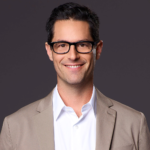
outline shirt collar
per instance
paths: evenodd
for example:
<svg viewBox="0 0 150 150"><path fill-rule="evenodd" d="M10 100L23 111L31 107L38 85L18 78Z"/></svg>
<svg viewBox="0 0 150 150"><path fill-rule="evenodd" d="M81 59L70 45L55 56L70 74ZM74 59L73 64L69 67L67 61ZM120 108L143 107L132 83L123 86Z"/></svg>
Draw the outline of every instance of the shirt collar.
<svg viewBox="0 0 150 150"><path fill-rule="evenodd" d="M53 99L53 108L54 114L54 118L56 121L59 116L64 106L65 107L66 106L62 100L59 94L57 88L57 84L54 90Z"/></svg>
<svg viewBox="0 0 150 150"><path fill-rule="evenodd" d="M60 115L63 108L66 107L66 106L60 96L57 89L57 84L54 90L53 97L53 107L54 115L54 119L57 120L59 116ZM93 90L92 95L90 101L86 104L90 104L92 107L95 117L96 117L96 92L94 84L93 86Z"/></svg>
<svg viewBox="0 0 150 150"><path fill-rule="evenodd" d="M93 90L91 98L89 102L88 102L92 107L95 117L96 117L96 92L94 84L93 86Z"/></svg>

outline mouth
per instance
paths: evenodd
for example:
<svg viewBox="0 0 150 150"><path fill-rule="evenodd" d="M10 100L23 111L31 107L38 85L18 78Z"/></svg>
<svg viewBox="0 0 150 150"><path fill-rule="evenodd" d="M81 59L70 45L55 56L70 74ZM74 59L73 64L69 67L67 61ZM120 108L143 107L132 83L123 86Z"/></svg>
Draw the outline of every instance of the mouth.
<svg viewBox="0 0 150 150"><path fill-rule="evenodd" d="M82 64L75 64L73 65L69 64L64 66L67 66L65 67L72 68L79 68L84 65Z"/></svg>

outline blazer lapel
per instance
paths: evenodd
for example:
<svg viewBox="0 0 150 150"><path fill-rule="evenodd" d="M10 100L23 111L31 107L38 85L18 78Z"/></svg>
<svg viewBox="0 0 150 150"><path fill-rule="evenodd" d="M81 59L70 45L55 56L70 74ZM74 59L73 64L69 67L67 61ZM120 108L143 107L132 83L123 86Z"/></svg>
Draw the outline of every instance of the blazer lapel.
<svg viewBox="0 0 150 150"><path fill-rule="evenodd" d="M96 123L96 150L109 150L111 145L111 142L113 134L115 124L116 112L115 110L111 109L111 105L112 107L113 105L112 101L101 93L100 91L96 89L97 95L97 106Z"/></svg>
<svg viewBox="0 0 150 150"><path fill-rule="evenodd" d="M40 112L36 115L35 116L34 120L37 136L40 148L40 150L54 150L54 137L53 120L53 112L52 97L52 93L53 93L52 91L49 95L42 100L41 101L38 106L37 109L38 112Z"/></svg>

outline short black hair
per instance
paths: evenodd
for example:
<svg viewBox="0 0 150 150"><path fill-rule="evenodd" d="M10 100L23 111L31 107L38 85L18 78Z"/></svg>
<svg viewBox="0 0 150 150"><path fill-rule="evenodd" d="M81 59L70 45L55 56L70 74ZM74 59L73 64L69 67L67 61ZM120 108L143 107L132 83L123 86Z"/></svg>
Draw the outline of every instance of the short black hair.
<svg viewBox="0 0 150 150"><path fill-rule="evenodd" d="M90 30L91 36L96 44L97 43L100 41L99 36L99 19L97 15L87 7L82 5L77 4L77 3L70 2L57 6L59 7L54 8L46 24L46 30L48 33L48 37L47 41L49 44L52 40L54 32L54 25L56 21L61 20L67 20L71 19L76 20L85 21L89 23Z"/></svg>

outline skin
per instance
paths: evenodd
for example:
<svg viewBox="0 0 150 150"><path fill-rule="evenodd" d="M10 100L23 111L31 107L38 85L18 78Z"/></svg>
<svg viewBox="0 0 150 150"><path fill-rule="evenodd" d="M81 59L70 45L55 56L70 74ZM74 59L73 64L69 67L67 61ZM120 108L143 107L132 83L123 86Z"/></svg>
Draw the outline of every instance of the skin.
<svg viewBox="0 0 150 150"><path fill-rule="evenodd" d="M91 97L93 88L93 82L94 60L98 60L102 51L103 43L104 42L100 41L99 42L96 47L96 55L93 54L93 51L87 54L81 54L76 51L74 45L70 46L70 51L66 54L57 54L53 52L47 42L45 43L45 47L50 60L53 61L54 67L56 71L57 75L57 85L58 91L62 99L66 106L72 107L79 118L82 115L81 110L82 106L87 103L88 103ZM90 34L89 25L87 22L70 19L71 20L60 20L55 22L54 27L54 36L52 40L52 42L54 42L62 40L70 42L77 42L81 40L93 41L93 40ZM77 65L80 67L75 68L71 68L72 65Z"/></svg>

